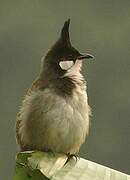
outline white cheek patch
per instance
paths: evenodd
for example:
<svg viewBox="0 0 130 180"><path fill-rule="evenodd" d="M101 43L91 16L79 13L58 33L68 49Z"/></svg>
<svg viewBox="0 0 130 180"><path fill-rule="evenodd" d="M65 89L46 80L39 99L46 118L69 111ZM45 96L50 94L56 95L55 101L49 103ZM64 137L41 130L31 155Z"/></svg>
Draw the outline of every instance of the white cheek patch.
<svg viewBox="0 0 130 180"><path fill-rule="evenodd" d="M59 66L60 64L61 69L66 70L70 69L74 64L74 62L72 61L60 61Z"/></svg>

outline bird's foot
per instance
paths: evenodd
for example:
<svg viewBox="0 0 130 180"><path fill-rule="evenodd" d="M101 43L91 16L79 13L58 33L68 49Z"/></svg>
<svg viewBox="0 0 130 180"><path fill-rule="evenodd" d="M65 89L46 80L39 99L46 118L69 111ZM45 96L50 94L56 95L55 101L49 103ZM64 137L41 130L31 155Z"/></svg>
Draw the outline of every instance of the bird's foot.
<svg viewBox="0 0 130 180"><path fill-rule="evenodd" d="M77 154L72 154L68 153L67 155L66 153L67 157L68 157L66 163L65 161L65 166L70 160L75 158L76 162L80 159L80 156Z"/></svg>

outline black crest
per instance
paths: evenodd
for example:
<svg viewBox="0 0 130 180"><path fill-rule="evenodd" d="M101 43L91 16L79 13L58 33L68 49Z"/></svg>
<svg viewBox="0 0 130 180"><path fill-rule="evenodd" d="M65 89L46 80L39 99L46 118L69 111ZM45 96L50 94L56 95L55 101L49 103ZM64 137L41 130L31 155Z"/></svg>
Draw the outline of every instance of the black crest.
<svg viewBox="0 0 130 180"><path fill-rule="evenodd" d="M61 35L60 39L62 42L63 43L69 46L71 46L70 39L69 31L70 19L66 20L68 21L65 21L64 25L61 31Z"/></svg>
<svg viewBox="0 0 130 180"><path fill-rule="evenodd" d="M81 54L71 45L69 31L70 19L69 19L66 21L65 22L61 30L60 36L58 40L56 42L52 47L50 53L49 51L49 56L50 54L52 58L53 58L57 57L55 58L59 59L63 57L69 57L67 56L71 55L75 57Z"/></svg>
<svg viewBox="0 0 130 180"><path fill-rule="evenodd" d="M92 56L88 54L84 54L86 55L80 53L77 49L73 47L70 41L69 28L70 23L70 19L68 19L64 24L61 31L59 39L58 39L54 45L53 45L49 51L46 56L50 61L51 62L57 63L62 59L70 60L74 60L74 61L79 58L80 59L92 58Z"/></svg>

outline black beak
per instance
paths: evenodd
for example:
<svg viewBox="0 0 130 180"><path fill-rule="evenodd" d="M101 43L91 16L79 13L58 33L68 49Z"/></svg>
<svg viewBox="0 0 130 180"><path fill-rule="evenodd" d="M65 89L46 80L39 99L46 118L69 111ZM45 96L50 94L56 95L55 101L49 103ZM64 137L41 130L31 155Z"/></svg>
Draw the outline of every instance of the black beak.
<svg viewBox="0 0 130 180"><path fill-rule="evenodd" d="M90 54L80 54L77 59L82 60L83 59L94 58L94 56Z"/></svg>

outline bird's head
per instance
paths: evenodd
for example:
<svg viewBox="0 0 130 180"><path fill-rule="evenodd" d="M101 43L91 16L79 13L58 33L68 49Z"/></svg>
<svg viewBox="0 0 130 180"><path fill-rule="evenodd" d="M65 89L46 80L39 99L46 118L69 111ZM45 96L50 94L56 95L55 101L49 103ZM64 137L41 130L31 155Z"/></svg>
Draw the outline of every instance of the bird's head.
<svg viewBox="0 0 130 180"><path fill-rule="evenodd" d="M86 59L93 58L93 56L89 54L81 54L77 49L73 47L70 41L69 31L70 19L66 20L61 31L60 37L57 42L53 45L44 58L43 65L43 71L47 73L49 77L52 74L53 77L63 76L68 71L75 66L76 62L79 61L80 63L78 63L80 67L80 64L81 64L83 59ZM77 66L76 67L78 70Z"/></svg>

